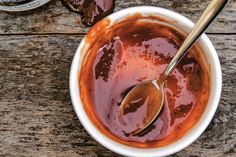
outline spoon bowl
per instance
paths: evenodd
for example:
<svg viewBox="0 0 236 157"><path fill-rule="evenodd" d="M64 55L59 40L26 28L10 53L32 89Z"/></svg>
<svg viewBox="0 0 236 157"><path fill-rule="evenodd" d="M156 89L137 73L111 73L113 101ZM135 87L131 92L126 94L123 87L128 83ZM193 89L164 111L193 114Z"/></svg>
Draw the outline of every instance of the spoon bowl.
<svg viewBox="0 0 236 157"><path fill-rule="evenodd" d="M143 131L155 121L161 111L162 107L164 103L164 98L163 83L161 84L157 82L159 81L154 80L152 81L147 81L139 84L134 87L126 96L122 102L120 107L122 116L123 116L124 121L126 119L135 119L136 121L135 117L138 116L141 121L136 122L138 121L132 122L137 124L138 128L137 128L126 134L137 135ZM145 112L144 117L142 114L138 114L139 110L144 110Z"/></svg>

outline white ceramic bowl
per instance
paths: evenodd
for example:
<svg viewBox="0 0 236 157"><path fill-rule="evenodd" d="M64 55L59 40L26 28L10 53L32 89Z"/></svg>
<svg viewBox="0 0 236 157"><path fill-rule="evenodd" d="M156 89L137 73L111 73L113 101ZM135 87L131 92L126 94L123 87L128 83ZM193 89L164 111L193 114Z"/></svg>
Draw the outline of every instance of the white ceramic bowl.
<svg viewBox="0 0 236 157"><path fill-rule="evenodd" d="M200 119L190 131L184 136L182 138L171 144L163 147L155 148L146 148L144 149L131 147L117 142L109 138L98 130L93 124L90 120L84 109L80 98L78 82L78 77L81 65L81 62L83 57L82 48L85 44L85 40L82 41L75 54L72 64L70 74L70 92L74 109L80 121L89 134L97 141L104 146L109 149L119 154L127 156L142 157L153 157L170 155L183 149L190 144L200 136L207 127L214 115L217 108L221 93L222 83L222 79L221 68L219 60L216 51L208 37L204 34L199 38L199 43L201 47L204 51L208 63L210 67L210 83L211 81L210 97L207 105ZM125 18L126 17L136 13L140 13L144 15L150 14L165 18L166 19L177 21L174 25L183 30L189 33L194 24L190 20L183 16L179 14L169 10L161 8L155 7L143 6L141 7L135 7L122 10L118 12L114 13L107 17L111 20L111 25Z"/></svg>

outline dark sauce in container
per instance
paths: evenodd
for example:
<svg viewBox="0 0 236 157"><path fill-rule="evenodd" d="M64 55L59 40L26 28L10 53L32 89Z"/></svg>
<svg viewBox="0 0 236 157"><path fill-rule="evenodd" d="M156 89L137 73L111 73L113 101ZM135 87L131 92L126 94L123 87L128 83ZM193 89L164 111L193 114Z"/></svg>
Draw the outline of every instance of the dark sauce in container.
<svg viewBox="0 0 236 157"><path fill-rule="evenodd" d="M89 49L85 53L86 56L78 78L81 98L86 111L90 119L101 132L114 140L127 145L135 147L148 148L165 146L177 140L185 135L197 122L200 118L208 101L210 89L209 68L198 44L194 45L165 82L164 90L165 94L164 106L159 117L153 125L143 134L139 136L133 136L125 134L131 131L137 126L136 121L140 120L146 112L145 108L140 107L137 112L126 113L126 117L121 117L119 105L128 89L136 84L141 82L158 78L171 60L184 40L186 35L176 29L169 26L165 20L155 17L143 17L138 13L106 29L107 25L109 25L109 21L104 20L95 25L93 29L89 31L85 41L90 43Z"/></svg>

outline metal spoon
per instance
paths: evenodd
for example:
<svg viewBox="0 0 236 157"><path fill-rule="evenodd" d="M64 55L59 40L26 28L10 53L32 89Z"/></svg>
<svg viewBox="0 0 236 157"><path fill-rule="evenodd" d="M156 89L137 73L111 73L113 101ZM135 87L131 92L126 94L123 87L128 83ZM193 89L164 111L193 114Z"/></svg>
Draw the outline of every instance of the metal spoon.
<svg viewBox="0 0 236 157"><path fill-rule="evenodd" d="M187 37L167 67L164 72L158 80L153 80L141 83L136 85L125 97L122 102L120 106L122 117L129 113L135 114L141 106L146 105L145 110L146 108L146 115L143 120L143 121L138 124L138 128L128 133L128 134L133 135L137 135L141 133L145 130L151 125L155 122L163 106L164 100L164 93L163 89L164 83L168 76L173 70L183 57L188 51L187 51L195 42L199 37L222 10L229 0L212 0L203 13L193 28L191 32Z"/></svg>

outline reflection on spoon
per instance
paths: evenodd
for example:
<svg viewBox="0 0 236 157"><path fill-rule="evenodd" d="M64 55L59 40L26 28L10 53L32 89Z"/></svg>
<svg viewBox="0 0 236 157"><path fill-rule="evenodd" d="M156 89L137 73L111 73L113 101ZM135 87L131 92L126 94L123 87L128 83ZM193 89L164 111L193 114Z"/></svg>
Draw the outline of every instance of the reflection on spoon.
<svg viewBox="0 0 236 157"><path fill-rule="evenodd" d="M123 118L126 124L131 124L135 127L133 131L127 134L131 134L136 135L134 134L139 133L140 129L144 130L145 127L152 121L154 121L153 118L156 114L158 117L158 114L161 110L163 104L164 96L162 91L160 91L164 88L160 88L156 81L152 81L154 82L145 82L138 85L140 86L136 86L127 94L120 107Z"/></svg>

